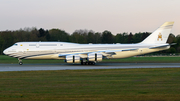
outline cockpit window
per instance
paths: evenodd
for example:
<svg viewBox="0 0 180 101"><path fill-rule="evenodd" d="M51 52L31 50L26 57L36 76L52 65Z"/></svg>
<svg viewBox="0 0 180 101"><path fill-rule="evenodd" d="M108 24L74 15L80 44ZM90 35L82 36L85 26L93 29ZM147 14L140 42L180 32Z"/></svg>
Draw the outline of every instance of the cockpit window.
<svg viewBox="0 0 180 101"><path fill-rule="evenodd" d="M18 44L14 44L13 46L18 46Z"/></svg>

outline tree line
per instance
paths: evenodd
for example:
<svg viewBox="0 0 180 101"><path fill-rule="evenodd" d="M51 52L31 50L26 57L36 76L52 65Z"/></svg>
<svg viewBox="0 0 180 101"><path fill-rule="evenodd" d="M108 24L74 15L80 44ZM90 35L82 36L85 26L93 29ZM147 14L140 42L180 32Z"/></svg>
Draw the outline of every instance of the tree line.
<svg viewBox="0 0 180 101"><path fill-rule="evenodd" d="M0 52L1 56L3 54L3 50L17 42L23 42L42 41L53 41L66 42L70 42L84 44L90 43L95 44L105 43L108 44L112 44L121 43L119 44L128 43L136 43L140 42L145 39L145 38L151 34L150 32L141 32L133 34L131 32L129 33L126 32L122 33L118 33L115 35L110 32L111 31L106 30L103 32L95 32L92 30L77 30L75 31L71 34L68 33L63 30L58 29L54 29L46 30L42 28L38 29L33 27L34 28L27 28L21 29L14 31L0 31ZM164 53L180 53L180 35L174 36L176 35L171 34L170 35L167 42L170 43L177 43L177 44L173 46L168 50L162 52Z"/></svg>

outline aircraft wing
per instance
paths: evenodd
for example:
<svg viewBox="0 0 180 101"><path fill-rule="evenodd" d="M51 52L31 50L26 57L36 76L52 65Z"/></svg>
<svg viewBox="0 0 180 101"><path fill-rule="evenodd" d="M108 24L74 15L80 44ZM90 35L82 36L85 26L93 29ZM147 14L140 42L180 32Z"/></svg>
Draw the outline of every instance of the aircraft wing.
<svg viewBox="0 0 180 101"><path fill-rule="evenodd" d="M110 50L100 51L98 52L103 52L107 54L116 53L114 52L118 52L131 51L139 50L136 48L132 48L134 49L128 49L116 50Z"/></svg>
<svg viewBox="0 0 180 101"><path fill-rule="evenodd" d="M176 43L172 43L172 44L163 45L159 46L151 47L148 49L153 49L160 48L164 48L168 46L176 45Z"/></svg>
<svg viewBox="0 0 180 101"><path fill-rule="evenodd" d="M139 49L135 48L131 48L133 49L129 49L115 50L105 50L99 51L89 52L75 53L71 54L73 53L69 54L68 53L66 54L59 54L59 57L64 57L70 55L87 55L91 53L99 53L103 55L103 56L107 56L111 55L111 56L116 54L116 52L120 52L129 51L134 51Z"/></svg>
<svg viewBox="0 0 180 101"><path fill-rule="evenodd" d="M169 45L162 45L164 46L159 46L151 47L148 49L153 49L160 48L164 48L168 46L171 46Z"/></svg>

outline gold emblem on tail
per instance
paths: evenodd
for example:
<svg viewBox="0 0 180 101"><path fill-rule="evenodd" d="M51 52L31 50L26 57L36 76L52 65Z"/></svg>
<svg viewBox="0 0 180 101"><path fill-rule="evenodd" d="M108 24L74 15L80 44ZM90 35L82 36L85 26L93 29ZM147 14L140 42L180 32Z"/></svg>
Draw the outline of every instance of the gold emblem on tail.
<svg viewBox="0 0 180 101"><path fill-rule="evenodd" d="M157 39L157 41L161 40L162 42L162 34L160 32Z"/></svg>

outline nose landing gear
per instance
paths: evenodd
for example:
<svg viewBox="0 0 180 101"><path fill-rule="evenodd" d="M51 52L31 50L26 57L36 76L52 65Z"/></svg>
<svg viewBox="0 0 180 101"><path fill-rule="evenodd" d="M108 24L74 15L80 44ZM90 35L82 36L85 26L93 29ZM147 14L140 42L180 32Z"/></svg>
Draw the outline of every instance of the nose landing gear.
<svg viewBox="0 0 180 101"><path fill-rule="evenodd" d="M21 59L19 58L18 57L19 63L19 65L22 65L23 63Z"/></svg>

